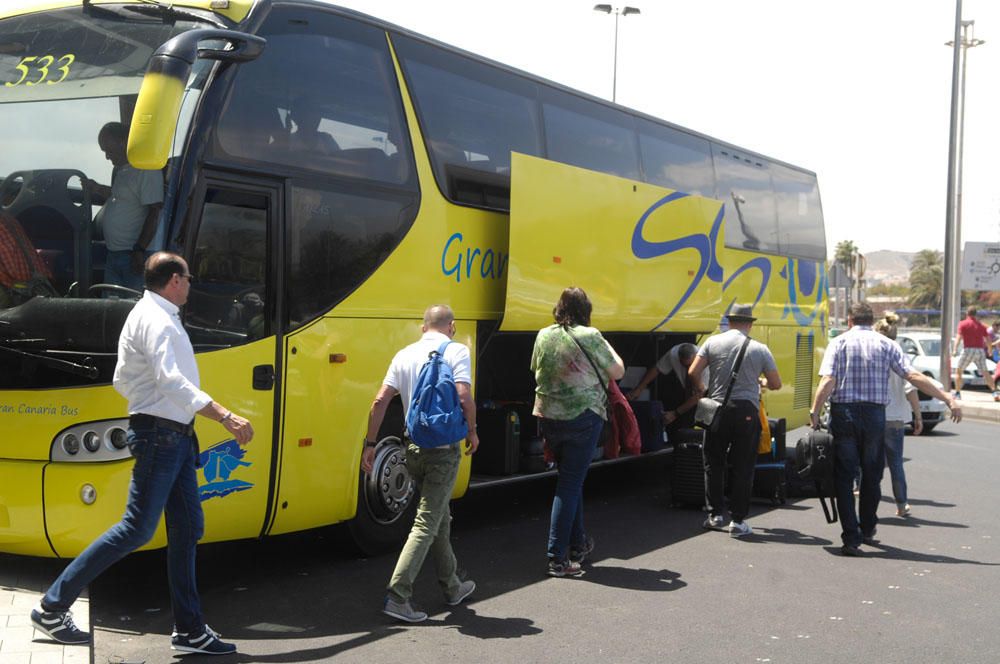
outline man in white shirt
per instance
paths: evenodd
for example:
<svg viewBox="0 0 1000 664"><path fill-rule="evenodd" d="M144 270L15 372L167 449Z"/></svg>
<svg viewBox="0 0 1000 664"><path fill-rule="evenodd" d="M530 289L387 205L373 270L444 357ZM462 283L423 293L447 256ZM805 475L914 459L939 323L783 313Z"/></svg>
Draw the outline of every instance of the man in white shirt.
<svg viewBox="0 0 1000 664"><path fill-rule="evenodd" d="M88 179L86 183L92 192L106 201L93 220L101 228L108 253L105 262L104 283L123 286L139 291L143 289L143 265L151 249L161 249L162 238L158 237L159 215L163 198L163 176L160 170L138 170L128 163L126 152L128 130L119 122L109 122L103 126L98 135L98 143L113 167L110 187Z"/></svg>
<svg viewBox="0 0 1000 664"><path fill-rule="evenodd" d="M383 613L405 622L420 622L428 617L425 612L414 609L410 603L414 582L428 553L432 554L446 604L458 605L476 589L473 580L461 581L457 575L457 563L450 542L450 518L449 503L461 460L460 442L436 447L420 447L408 440L406 455L406 465L420 492L420 499L412 528L389 583ZM418 376L430 353L439 349L442 343L453 339L456 331L453 311L447 305L433 305L424 314L421 339L399 351L395 356L371 407L361 464L365 473L371 474L378 442L377 437L389 403L399 393L404 409L404 417L409 410ZM471 364L469 348L457 342L450 342L445 349L442 359L451 369L462 410L468 426L465 455L472 455L480 444L476 431L476 410L471 391Z"/></svg>
<svg viewBox="0 0 1000 664"><path fill-rule="evenodd" d="M199 388L200 381L193 348L179 318L179 307L187 301L191 277L186 262L177 254L158 252L148 259L145 269L146 291L127 318L119 340L118 360L113 379L115 388L128 400L129 420L128 443L135 461L124 518L97 539L65 569L42 598L40 609L31 611L32 626L62 644L85 644L91 636L75 627L69 609L85 586L116 561L151 540L161 517L166 511L169 579L176 632L172 637L173 650L221 655L236 651L235 645L224 643L203 621L195 576L195 547L203 533L204 521L196 479L197 442L193 424L195 413L220 422L241 446L248 444L254 435L250 422L218 404Z"/></svg>

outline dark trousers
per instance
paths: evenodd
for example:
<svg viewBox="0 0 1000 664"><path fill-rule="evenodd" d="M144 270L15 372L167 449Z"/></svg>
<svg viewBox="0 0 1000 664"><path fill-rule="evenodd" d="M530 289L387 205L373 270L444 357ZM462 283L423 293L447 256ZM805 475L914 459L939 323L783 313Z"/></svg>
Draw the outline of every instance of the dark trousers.
<svg viewBox="0 0 1000 664"><path fill-rule="evenodd" d="M883 476L885 461L884 443L885 433L885 405L866 402L832 403L830 425L835 444L835 477L836 497L842 530L842 542L850 546L860 546L863 536L871 536L875 533L877 522L877 508L881 498L880 483ZM860 493L857 510L853 493L854 479L861 469Z"/></svg>
<svg viewBox="0 0 1000 664"><path fill-rule="evenodd" d="M713 516L724 514L727 467L731 467L730 510L733 521L741 522L748 516L760 428L759 407L751 401L737 400L729 403L723 411L719 428L714 432L706 432L704 451L704 461L707 503Z"/></svg>

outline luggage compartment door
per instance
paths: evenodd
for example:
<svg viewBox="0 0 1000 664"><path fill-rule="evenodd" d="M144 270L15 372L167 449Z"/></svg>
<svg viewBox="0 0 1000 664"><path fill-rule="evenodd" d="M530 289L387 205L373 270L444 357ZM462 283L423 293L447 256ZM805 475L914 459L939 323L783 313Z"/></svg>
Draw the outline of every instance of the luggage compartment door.
<svg viewBox="0 0 1000 664"><path fill-rule="evenodd" d="M720 320L722 291L721 270L713 254L709 236L722 219L722 204L718 201L515 153L512 162L509 267L502 331L534 331L552 323L552 309L564 287L579 286L586 291L594 306L592 324L605 331L644 332L653 330L695 332L713 328Z"/></svg>

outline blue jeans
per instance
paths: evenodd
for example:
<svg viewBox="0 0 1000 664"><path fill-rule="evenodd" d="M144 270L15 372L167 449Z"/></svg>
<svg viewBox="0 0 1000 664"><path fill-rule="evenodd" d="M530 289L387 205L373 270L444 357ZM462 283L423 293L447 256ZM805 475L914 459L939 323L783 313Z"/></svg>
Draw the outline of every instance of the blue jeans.
<svg viewBox="0 0 1000 664"><path fill-rule="evenodd" d="M898 422L896 426L886 426L884 445L886 462L890 472L892 489L896 505L902 505L907 503L907 486L903 462L903 450L905 431L903 424Z"/></svg>
<svg viewBox="0 0 1000 664"><path fill-rule="evenodd" d="M552 505L547 552L550 560L560 562L568 559L568 548L582 546L586 539L583 522L583 486L604 421L593 411L587 410L572 420L541 419L541 431L558 464L558 480Z"/></svg>
<svg viewBox="0 0 1000 664"><path fill-rule="evenodd" d="M132 270L131 263L132 251L108 251L105 261L104 283L123 286L137 291L142 292L144 287L144 277L142 272L137 273ZM148 257L150 255L148 251L144 256Z"/></svg>
<svg viewBox="0 0 1000 664"><path fill-rule="evenodd" d="M877 524L877 508L881 497L880 486L885 464L884 440L885 436L885 405L866 402L832 403L831 408L831 430L835 443L835 484L837 505L840 516L843 543L850 546L860 546L864 537L874 535ZM861 472L859 504L856 511L852 487L860 465Z"/></svg>
<svg viewBox="0 0 1000 664"><path fill-rule="evenodd" d="M165 510L168 545L168 577L176 629L181 632L195 632L204 627L195 575L195 547L204 530L204 519L198 491L195 466L195 441L193 437L157 427L153 429L128 431L129 446L135 459L125 513L121 521L110 528L67 566L43 597L41 604L45 611L67 611L85 587L111 565L146 543L153 537L161 516Z"/></svg>

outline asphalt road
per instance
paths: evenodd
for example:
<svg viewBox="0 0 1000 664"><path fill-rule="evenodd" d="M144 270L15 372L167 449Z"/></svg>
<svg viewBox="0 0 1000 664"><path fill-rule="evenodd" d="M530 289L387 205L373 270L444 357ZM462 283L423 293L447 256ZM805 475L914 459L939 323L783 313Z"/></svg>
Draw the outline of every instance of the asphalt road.
<svg viewBox="0 0 1000 664"><path fill-rule="evenodd" d="M864 547L867 557L852 560L839 555L839 527L826 524L816 498L794 499L784 507L755 502L750 519L756 534L741 540L701 529L702 512L671 507L665 458L607 468L591 474L586 487L586 521L597 542L593 563L580 580L545 577L545 546L552 481L477 491L454 505L453 541L460 565L479 586L468 603L456 608L445 606L430 569L419 579L415 601L432 615L425 624L403 626L379 614L384 586L396 561L393 554L363 560L343 551L336 528L262 541L201 546L199 576L208 624L239 645L241 653L223 659L235 662L478 662L761 662L830 663L999 662L997 616L1000 605L1000 523L992 507L1000 502L998 425L969 421L942 424L932 435L905 439L912 517L895 518L887 472L878 547ZM163 552L132 555L90 588L96 662L175 662L169 643L171 621Z"/></svg>

